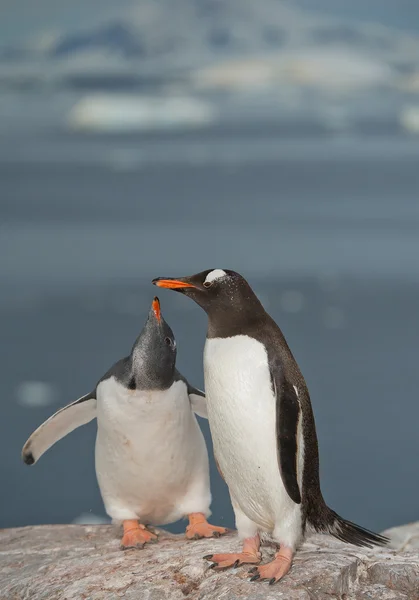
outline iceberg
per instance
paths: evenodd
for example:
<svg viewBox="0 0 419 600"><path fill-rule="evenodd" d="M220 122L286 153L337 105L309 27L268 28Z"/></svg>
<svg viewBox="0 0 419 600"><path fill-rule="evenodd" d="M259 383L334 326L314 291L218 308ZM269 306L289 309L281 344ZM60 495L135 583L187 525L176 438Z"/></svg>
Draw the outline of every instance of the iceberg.
<svg viewBox="0 0 419 600"><path fill-rule="evenodd" d="M151 97L113 94L101 95L94 94L81 99L73 106L66 118L66 124L69 129L73 130L99 132L123 132L174 129L178 128L199 127L210 125L216 118L215 109L211 104L191 97Z"/></svg>

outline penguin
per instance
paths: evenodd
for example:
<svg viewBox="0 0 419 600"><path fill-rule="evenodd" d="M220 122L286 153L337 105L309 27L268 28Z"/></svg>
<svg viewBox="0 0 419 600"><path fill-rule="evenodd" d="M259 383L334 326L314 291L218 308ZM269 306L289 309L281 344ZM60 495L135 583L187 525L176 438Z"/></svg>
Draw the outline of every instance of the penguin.
<svg viewBox="0 0 419 600"><path fill-rule="evenodd" d="M308 527L317 532L326 532L345 542L360 546L385 545L388 540L341 517L327 506L321 492L319 476L319 457L315 423L308 389L297 363L279 327L268 314L246 280L235 271L223 269L205 270L190 277L153 279L155 285L181 292L192 299L205 310L208 316L208 329L204 352L204 371L208 416L216 461L229 490L239 536L243 543L242 553L206 555L213 568L237 567L242 564L253 564L251 581L266 580L273 584L280 580L290 569L295 552L303 540ZM279 548L271 562L261 566L260 539L274 542Z"/></svg>
<svg viewBox="0 0 419 600"><path fill-rule="evenodd" d="M157 541L157 534L147 529L147 525L166 525L187 516L190 520L185 532L188 539L218 536L227 533L227 528L212 525L207 522L211 501L208 454L204 438L194 414L207 418L205 394L191 385L176 369L176 342L172 331L161 315L159 299L155 297L144 328L132 347L130 355L116 362L100 380L92 391L58 411L46 421L29 437L22 450L23 461L31 466L55 443L76 428L97 418L97 434L95 450L95 463L97 479L106 511L113 521L123 525L122 549L141 548L148 542Z"/></svg>

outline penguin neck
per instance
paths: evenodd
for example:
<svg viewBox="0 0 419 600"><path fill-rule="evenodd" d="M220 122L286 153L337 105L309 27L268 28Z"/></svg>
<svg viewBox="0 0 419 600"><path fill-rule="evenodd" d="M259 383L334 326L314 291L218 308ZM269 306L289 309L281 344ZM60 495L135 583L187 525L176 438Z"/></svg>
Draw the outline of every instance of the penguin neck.
<svg viewBox="0 0 419 600"><path fill-rule="evenodd" d="M175 379L175 364L171 365L166 363L161 363L151 355L143 351L143 349L134 347L131 357L131 370L130 387L140 390L147 390L151 391L158 390L164 390L170 388Z"/></svg>
<svg viewBox="0 0 419 600"><path fill-rule="evenodd" d="M208 318L208 327L207 338L221 338L232 337L236 335L251 335L252 331L259 329L268 317L263 307L257 297L254 294L253 297L248 297L244 301L234 303L233 306L214 306L207 310Z"/></svg>

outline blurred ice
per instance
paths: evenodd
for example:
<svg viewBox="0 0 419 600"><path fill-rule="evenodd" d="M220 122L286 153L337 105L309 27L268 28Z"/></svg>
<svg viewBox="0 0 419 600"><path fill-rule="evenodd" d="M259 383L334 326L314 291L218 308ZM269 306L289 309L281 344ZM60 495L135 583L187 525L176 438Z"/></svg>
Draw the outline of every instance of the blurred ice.
<svg viewBox="0 0 419 600"><path fill-rule="evenodd" d="M225 62L200 69L194 75L193 82L198 88L223 89L229 89L248 88L252 90L261 87L269 87L279 83L318 86L324 91L329 90L340 90L383 85L390 85L394 75L392 68L385 62L345 48L326 49L314 47L296 51L283 52L279 55L260 58L242 58Z"/></svg>
<svg viewBox="0 0 419 600"><path fill-rule="evenodd" d="M19 384L16 390L16 399L19 404L26 407L35 408L41 408L53 404L57 397L57 391L52 384L46 382L36 381L26 381Z"/></svg>
<svg viewBox="0 0 419 600"><path fill-rule="evenodd" d="M76 518L71 522L74 524L88 524L86 525L95 524L108 524L112 521L108 517L104 516L100 516L93 513L83 513Z"/></svg>
<svg viewBox="0 0 419 600"><path fill-rule="evenodd" d="M410 133L415 134L419 134L419 105L416 106L412 105L404 108L401 112L400 117L400 121L405 130Z"/></svg>
<svg viewBox="0 0 419 600"><path fill-rule="evenodd" d="M131 95L111 94L113 95L94 94L81 99L71 110L67 118L67 124L70 129L86 131L105 132L126 131L131 132L135 130L140 131L152 129L180 128L201 126L211 124L214 119L214 110L210 103L189 97L146 97Z"/></svg>

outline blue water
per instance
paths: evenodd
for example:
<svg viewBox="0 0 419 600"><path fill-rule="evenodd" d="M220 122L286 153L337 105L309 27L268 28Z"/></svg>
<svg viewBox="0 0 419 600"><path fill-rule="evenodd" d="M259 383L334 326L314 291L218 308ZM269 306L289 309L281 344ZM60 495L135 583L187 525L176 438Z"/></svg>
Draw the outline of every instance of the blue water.
<svg viewBox="0 0 419 600"><path fill-rule="evenodd" d="M53 135L13 138L0 142L0 240L1 390L2 416L0 422L1 468L0 526L71 522L85 513L105 517L94 473L94 423L78 430L56 445L31 469L21 463L20 450L29 433L55 410L86 392L116 359L128 352L145 319L154 291L149 279L163 275L185 275L209 268L233 268L246 276L284 332L309 384L319 435L323 492L329 504L344 516L376 530L418 519L417 497L419 493L417 424L419 419L417 354L419 290L419 140L380 138L285 140L265 133L261 136L160 136L156 138L88 138ZM160 297L165 316L178 340L178 367L196 386L203 386L202 357L206 322L204 313L186 298L162 290ZM212 462L213 521L234 526L228 493ZM20 384L33 381L44 382L54 393L51 400L35 407L21 398ZM175 524L171 530L180 531L185 524ZM207 440L209 427L201 421Z"/></svg>

